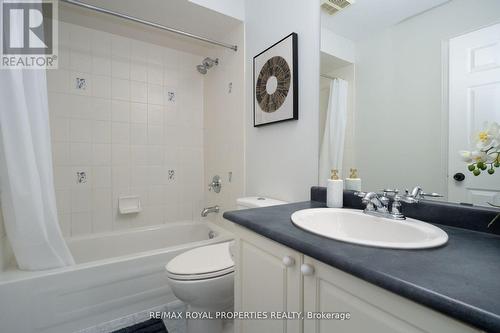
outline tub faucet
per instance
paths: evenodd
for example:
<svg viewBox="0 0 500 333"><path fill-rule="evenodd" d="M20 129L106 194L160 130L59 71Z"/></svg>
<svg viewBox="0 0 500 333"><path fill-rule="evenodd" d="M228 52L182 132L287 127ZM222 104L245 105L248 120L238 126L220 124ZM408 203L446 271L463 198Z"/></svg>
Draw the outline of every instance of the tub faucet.
<svg viewBox="0 0 500 333"><path fill-rule="evenodd" d="M220 209L221 208L217 205L209 207L207 207L202 210L201 215L203 217L209 216L207 215L210 213L218 213Z"/></svg>

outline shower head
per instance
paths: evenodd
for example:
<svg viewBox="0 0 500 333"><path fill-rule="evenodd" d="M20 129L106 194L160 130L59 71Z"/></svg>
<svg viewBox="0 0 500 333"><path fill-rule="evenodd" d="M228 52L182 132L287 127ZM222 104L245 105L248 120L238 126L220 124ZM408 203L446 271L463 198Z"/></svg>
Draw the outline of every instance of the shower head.
<svg viewBox="0 0 500 333"><path fill-rule="evenodd" d="M218 58L214 59L207 57L202 61L202 65L204 65L207 69L213 67L214 65L218 65L219 61L219 59Z"/></svg>
<svg viewBox="0 0 500 333"><path fill-rule="evenodd" d="M207 73L207 69L206 66L202 65L197 65L196 67L198 72L202 74L206 74Z"/></svg>
<svg viewBox="0 0 500 333"><path fill-rule="evenodd" d="M202 62L202 64L196 66L197 69L199 73L204 74L206 74L208 69L209 69L215 65L217 65L219 64L219 60L218 58L214 59L207 57Z"/></svg>

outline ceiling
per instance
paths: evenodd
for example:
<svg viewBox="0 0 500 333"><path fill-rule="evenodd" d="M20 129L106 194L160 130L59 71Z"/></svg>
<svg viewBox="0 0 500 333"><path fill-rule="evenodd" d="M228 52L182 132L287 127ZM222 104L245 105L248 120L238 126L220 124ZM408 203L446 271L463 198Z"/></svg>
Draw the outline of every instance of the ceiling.
<svg viewBox="0 0 500 333"><path fill-rule="evenodd" d="M451 0L357 0L354 4L334 15L329 15L323 11L321 15L321 25L339 35L354 41L358 41L366 38L375 32L396 24L404 20L450 1Z"/></svg>
<svg viewBox="0 0 500 333"><path fill-rule="evenodd" d="M163 25L194 34L224 42L227 35L237 26L241 24L241 21L232 18L185 0L79 0L79 1L131 16ZM85 11L94 16L100 16L110 21L124 19L115 19L109 15L96 13L86 9L76 10L81 11ZM65 8L78 8L75 6L64 4ZM184 37L181 38L185 40L192 41ZM205 42L203 46L210 47ZM199 44L204 42L194 42Z"/></svg>

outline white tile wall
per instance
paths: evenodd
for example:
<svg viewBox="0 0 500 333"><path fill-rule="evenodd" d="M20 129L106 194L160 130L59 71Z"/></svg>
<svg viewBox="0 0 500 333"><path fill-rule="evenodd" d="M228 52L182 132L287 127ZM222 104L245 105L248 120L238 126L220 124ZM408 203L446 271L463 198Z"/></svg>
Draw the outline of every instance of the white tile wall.
<svg viewBox="0 0 500 333"><path fill-rule="evenodd" d="M245 58L243 53L235 53L229 50L218 49L210 56L219 58L221 65L211 69L210 75L206 75L204 91L205 96L203 104L205 117L201 118L196 112L197 106L197 101L193 100L190 117L196 121L204 122L204 137L190 136L189 141L191 145L196 146L202 142L204 146L205 177L209 182L214 175L219 175L223 181L222 191L218 194L206 191L205 196L207 206L218 204L223 211L236 209L236 198L244 196L244 146L243 135L245 126L244 101L244 72L240 69L244 67ZM233 43L239 45L244 44L244 34L243 25L241 25L225 38ZM179 119L179 121L190 121L185 112L172 112L167 108L166 119ZM211 214L206 218L216 222L220 222L222 226L226 226L220 214ZM186 92L181 90L180 95Z"/></svg>
<svg viewBox="0 0 500 333"><path fill-rule="evenodd" d="M65 236L72 236L175 221L196 219L202 207L204 186L203 139L203 77L196 72L195 65L201 61L201 57L111 34L61 22L60 69L48 71L48 83L55 180L59 218ZM141 196L143 211L135 216L120 216L117 211L119 195L133 195ZM87 173L87 183L78 184L76 173L83 171ZM84 83L78 90L77 79ZM174 171L173 177L169 177L169 169Z"/></svg>

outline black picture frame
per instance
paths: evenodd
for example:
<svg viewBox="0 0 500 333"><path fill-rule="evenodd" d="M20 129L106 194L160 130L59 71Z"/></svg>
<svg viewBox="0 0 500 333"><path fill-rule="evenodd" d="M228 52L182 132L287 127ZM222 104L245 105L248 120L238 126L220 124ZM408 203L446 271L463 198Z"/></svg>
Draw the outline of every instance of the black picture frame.
<svg viewBox="0 0 500 333"><path fill-rule="evenodd" d="M252 94L253 102L253 127L259 127L279 123L286 121L295 120L299 119L298 105L299 101L298 72L298 37L297 33L293 32L280 40L253 57L253 96ZM272 121L256 124L256 116L257 112L265 112L256 104L256 84L258 73L256 73L256 59L257 59L270 51L278 45L289 40L291 43L291 59L287 59L287 64L291 63L292 67L291 71L292 75L291 85L292 91L292 96L287 95L285 99L292 98L292 111L289 117ZM272 57L268 55L269 60Z"/></svg>

